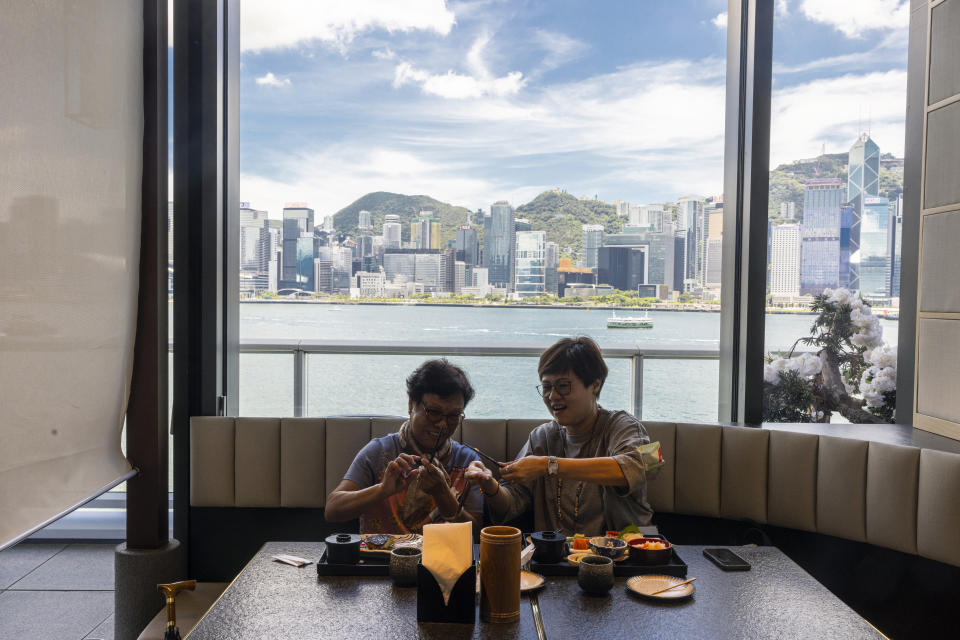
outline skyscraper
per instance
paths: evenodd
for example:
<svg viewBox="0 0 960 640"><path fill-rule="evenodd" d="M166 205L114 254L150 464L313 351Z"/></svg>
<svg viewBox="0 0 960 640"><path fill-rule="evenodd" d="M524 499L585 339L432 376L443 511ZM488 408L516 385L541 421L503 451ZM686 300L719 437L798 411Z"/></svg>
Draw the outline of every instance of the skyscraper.
<svg viewBox="0 0 960 640"><path fill-rule="evenodd" d="M677 229L685 232L684 270L683 274L685 289L698 284L702 285L702 273L705 247L706 225L703 218L704 210L704 198L697 196L683 196L678 199L678 206Z"/></svg>
<svg viewBox="0 0 960 640"><path fill-rule="evenodd" d="M900 292L901 256L902 234L903 210L903 194L899 193L896 200L892 200L890 205L891 211L890 232L891 248L890 246L891 264L890 293L891 298L900 298Z"/></svg>
<svg viewBox="0 0 960 640"><path fill-rule="evenodd" d="M799 225L779 225L772 228L772 243L770 269L770 293L776 296L785 296L796 297L800 295L801 277L801 250L802 242L801 229Z"/></svg>
<svg viewBox="0 0 960 640"><path fill-rule="evenodd" d="M455 240L455 247L458 252L462 252L463 262L469 266L474 266L478 264L479 256L479 243L477 230L468 225L464 225L457 228Z"/></svg>
<svg viewBox="0 0 960 640"><path fill-rule="evenodd" d="M863 213L861 218L859 267L861 295L868 300L885 303L890 294L890 264L891 260L890 249L890 203L887 198L867 197L863 199Z"/></svg>
<svg viewBox="0 0 960 640"><path fill-rule="evenodd" d="M555 296L558 295L558 283L559 247L558 243L547 241L544 246L545 290L546 294Z"/></svg>
<svg viewBox="0 0 960 640"><path fill-rule="evenodd" d="M488 269L489 281L492 286L511 288L513 284L515 239L514 216L514 211L507 201L499 201L490 206L490 215L484 218L484 248L483 263Z"/></svg>
<svg viewBox="0 0 960 640"><path fill-rule="evenodd" d="M370 229L372 226L372 217L370 212L365 210L360 210L358 216L358 229Z"/></svg>
<svg viewBox="0 0 960 640"><path fill-rule="evenodd" d="M601 225L587 224L582 227L583 238L582 242L583 248L583 262L582 266L585 268L597 268L598 251L603 244L604 227Z"/></svg>
<svg viewBox="0 0 960 640"><path fill-rule="evenodd" d="M802 258L800 291L801 295L819 295L825 288L835 288L840 285L841 217L841 206L846 192L840 179L812 179L805 184L802 233Z"/></svg>
<svg viewBox="0 0 960 640"><path fill-rule="evenodd" d="M385 249L397 249L401 248L401 235L402 229L399 216L394 214L387 214L384 219L383 228L383 243Z"/></svg>
<svg viewBox="0 0 960 640"><path fill-rule="evenodd" d="M848 163L847 202L852 206L850 224L849 246L850 256L848 277L845 286L853 290L860 289L859 273L861 234L861 221L864 211L864 199L879 196L879 147L866 133L862 133L850 149Z"/></svg>
<svg viewBox="0 0 960 640"><path fill-rule="evenodd" d="M287 203L283 211L283 234L281 288L290 288L313 292L314 272L314 210L307 207L305 203Z"/></svg>
<svg viewBox="0 0 960 640"><path fill-rule="evenodd" d="M546 292L545 281L545 253L546 231L517 231L516 236L516 246L515 291L522 297L540 296Z"/></svg>
<svg viewBox="0 0 960 640"><path fill-rule="evenodd" d="M267 212L252 209L247 202L241 202L239 212L240 240L240 267L242 271L256 272L259 268L258 253L260 242L260 234L263 227L263 222L267 217Z"/></svg>

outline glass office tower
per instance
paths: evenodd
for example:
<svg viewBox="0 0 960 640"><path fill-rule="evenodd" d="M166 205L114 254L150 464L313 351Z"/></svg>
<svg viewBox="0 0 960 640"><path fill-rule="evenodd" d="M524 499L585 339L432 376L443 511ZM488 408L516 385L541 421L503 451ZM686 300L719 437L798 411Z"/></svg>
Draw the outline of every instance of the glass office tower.
<svg viewBox="0 0 960 640"><path fill-rule="evenodd" d="M887 198L872 198L864 198L863 205L864 210L861 220L860 265L860 290L863 297L869 300L884 301L889 297L890 287L890 204Z"/></svg>
<svg viewBox="0 0 960 640"><path fill-rule="evenodd" d="M819 295L825 288L835 288L840 285L841 259L841 206L845 193L841 179L831 178L810 180L804 185L804 201L802 235L802 257L800 291L801 295Z"/></svg>
<svg viewBox="0 0 960 640"><path fill-rule="evenodd" d="M313 292L314 268L314 210L302 204L290 204L283 209L283 232L282 265L280 289L299 289Z"/></svg>
<svg viewBox="0 0 960 640"><path fill-rule="evenodd" d="M541 296L546 292L545 281L545 253L546 231L521 231L516 233L516 272L515 289L516 293L522 297Z"/></svg>

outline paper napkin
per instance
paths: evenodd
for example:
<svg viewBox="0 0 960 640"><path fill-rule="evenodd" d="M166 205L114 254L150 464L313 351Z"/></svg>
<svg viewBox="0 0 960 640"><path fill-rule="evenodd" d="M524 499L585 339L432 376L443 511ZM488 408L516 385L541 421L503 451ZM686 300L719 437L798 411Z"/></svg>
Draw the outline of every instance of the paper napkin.
<svg viewBox="0 0 960 640"><path fill-rule="evenodd" d="M426 524L423 528L422 564L436 579L444 598L444 604L448 605L451 592L461 576L473 563L472 522L450 523Z"/></svg>

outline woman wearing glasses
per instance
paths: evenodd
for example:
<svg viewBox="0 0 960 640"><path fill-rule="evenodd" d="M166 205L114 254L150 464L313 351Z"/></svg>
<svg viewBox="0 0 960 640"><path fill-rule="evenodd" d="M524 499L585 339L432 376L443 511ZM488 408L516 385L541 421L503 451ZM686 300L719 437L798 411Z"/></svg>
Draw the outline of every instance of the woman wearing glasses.
<svg viewBox="0 0 960 640"><path fill-rule="evenodd" d="M642 424L624 411L611 411L599 406L598 398L608 372L598 345L588 337L562 339L544 351L539 360L540 393L554 420L534 428L516 460L500 468L504 482L501 486L481 462L471 462L466 476L480 485L495 517L510 521L532 507L536 530L561 530L568 534L602 535L608 530L619 530L631 524L650 525L652 511L647 501L645 473L638 447L651 441Z"/></svg>
<svg viewBox="0 0 960 640"><path fill-rule="evenodd" d="M479 526L482 520L482 496L478 487L467 483L464 471L470 463L478 459L476 453L450 438L462 421L465 407L475 393L464 372L444 359L426 361L406 379L409 417L395 433L372 440L358 453L339 485L326 498L325 519L331 522L348 521L359 517L361 533L420 533L425 523L471 521Z"/></svg>

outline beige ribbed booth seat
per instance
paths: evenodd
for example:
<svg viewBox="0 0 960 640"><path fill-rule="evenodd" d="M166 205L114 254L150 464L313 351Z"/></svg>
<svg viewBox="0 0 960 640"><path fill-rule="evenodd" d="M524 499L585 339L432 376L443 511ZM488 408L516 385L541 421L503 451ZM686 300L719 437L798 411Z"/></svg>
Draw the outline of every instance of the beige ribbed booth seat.
<svg viewBox="0 0 960 640"><path fill-rule="evenodd" d="M666 465L650 484L648 496L655 511L743 520L836 536L914 554L960 567L960 454L852 439L775 430L700 424L643 421L652 439L660 441ZM396 431L400 418L247 418L197 417L191 420L191 505L209 507L323 507L326 494L339 483L356 453L371 439ZM540 420L467 419L453 437L500 459L513 459Z"/></svg>

